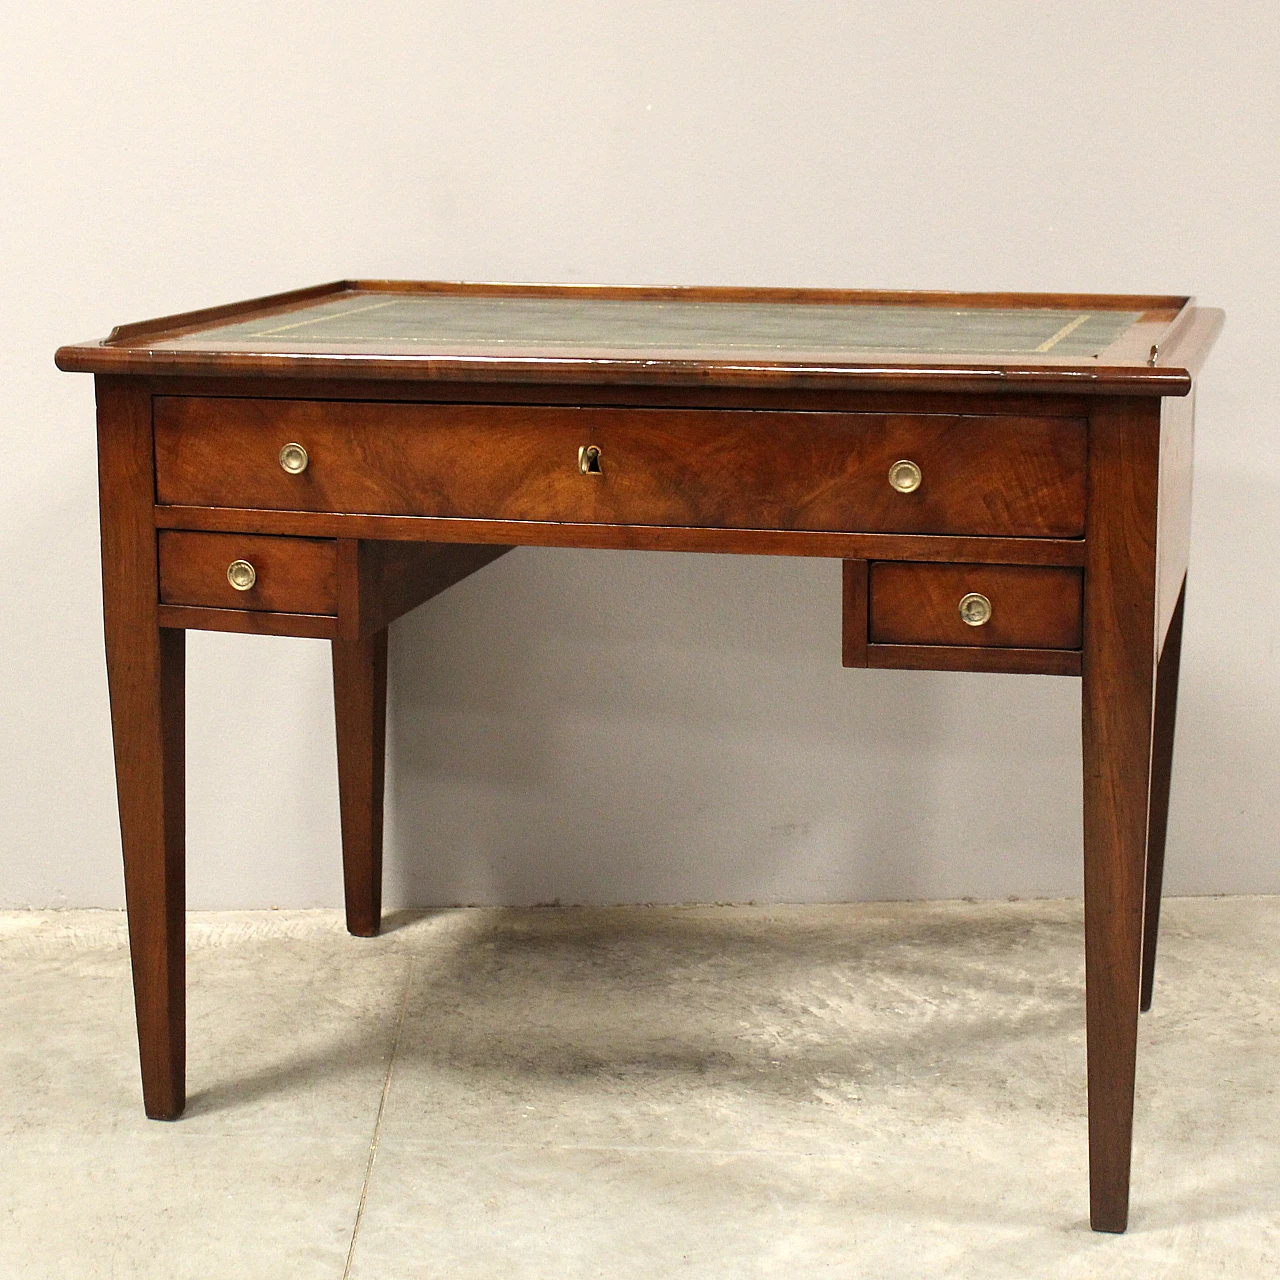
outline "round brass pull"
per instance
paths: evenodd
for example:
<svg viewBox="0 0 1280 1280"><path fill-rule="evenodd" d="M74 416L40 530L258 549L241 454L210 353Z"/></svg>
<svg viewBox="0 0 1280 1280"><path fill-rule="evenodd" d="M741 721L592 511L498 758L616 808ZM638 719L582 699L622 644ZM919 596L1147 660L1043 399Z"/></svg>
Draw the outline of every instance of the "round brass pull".
<svg viewBox="0 0 1280 1280"><path fill-rule="evenodd" d="M284 444L279 454L279 462L283 470L290 474L297 475L306 471L309 463L309 457L307 451L302 445L295 442Z"/></svg>
<svg viewBox="0 0 1280 1280"><path fill-rule="evenodd" d="M889 482L892 488L901 493L905 494L913 492L920 487L922 480L922 473L920 468L915 462L905 459L894 462L889 471Z"/></svg>
<svg viewBox="0 0 1280 1280"><path fill-rule="evenodd" d="M578 464L580 472L585 475L602 475L601 450L597 445L581 446L578 452Z"/></svg>
<svg viewBox="0 0 1280 1280"><path fill-rule="evenodd" d="M993 608L990 599L979 593L968 593L959 601L959 613L962 621L967 625L976 627L986 624L992 616Z"/></svg>
<svg viewBox="0 0 1280 1280"><path fill-rule="evenodd" d="M228 566L227 573L228 582L236 591L248 591L256 584L256 572L252 564L242 559L237 559Z"/></svg>

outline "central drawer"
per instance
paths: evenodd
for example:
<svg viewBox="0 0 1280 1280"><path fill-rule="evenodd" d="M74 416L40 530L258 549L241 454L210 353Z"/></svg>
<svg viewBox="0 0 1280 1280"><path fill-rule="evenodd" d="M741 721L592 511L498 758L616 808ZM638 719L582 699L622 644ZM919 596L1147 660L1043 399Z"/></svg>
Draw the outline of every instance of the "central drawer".
<svg viewBox="0 0 1280 1280"><path fill-rule="evenodd" d="M1083 533L1085 497L1085 422L1070 418L716 410L679 410L241 399L221 397L157 397L154 402L157 499L161 504L520 521L689 527L1050 537L1077 537Z"/></svg>

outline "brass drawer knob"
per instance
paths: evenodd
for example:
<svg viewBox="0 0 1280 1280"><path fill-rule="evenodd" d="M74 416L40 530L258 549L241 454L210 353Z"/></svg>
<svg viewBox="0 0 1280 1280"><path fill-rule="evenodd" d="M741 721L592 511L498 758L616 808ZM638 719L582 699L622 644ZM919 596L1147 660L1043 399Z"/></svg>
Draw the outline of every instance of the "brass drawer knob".
<svg viewBox="0 0 1280 1280"><path fill-rule="evenodd" d="M580 447L578 453L578 464L580 472L585 475L602 475L601 456L601 451L598 446L592 445Z"/></svg>
<svg viewBox="0 0 1280 1280"><path fill-rule="evenodd" d="M227 573L228 582L236 591L248 591L256 584L256 572L252 564L242 559L237 559L228 566Z"/></svg>
<svg viewBox="0 0 1280 1280"><path fill-rule="evenodd" d="M302 445L295 442L284 444L279 454L279 462L283 470L290 474L297 475L306 471L309 463L309 457L307 451Z"/></svg>
<svg viewBox="0 0 1280 1280"><path fill-rule="evenodd" d="M977 627L985 624L990 620L993 610L991 602L986 596L979 593L968 593L959 601L959 613L962 621L967 625Z"/></svg>
<svg viewBox="0 0 1280 1280"><path fill-rule="evenodd" d="M889 471L889 482L892 488L901 493L905 494L913 492L920 487L922 480L922 473L920 468L915 462L905 459L894 462Z"/></svg>

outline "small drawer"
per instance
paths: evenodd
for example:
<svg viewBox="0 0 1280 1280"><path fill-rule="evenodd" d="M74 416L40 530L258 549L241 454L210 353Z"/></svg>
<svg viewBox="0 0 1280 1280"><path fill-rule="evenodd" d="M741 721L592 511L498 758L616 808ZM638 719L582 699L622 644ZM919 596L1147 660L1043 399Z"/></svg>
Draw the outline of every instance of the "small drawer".
<svg viewBox="0 0 1280 1280"><path fill-rule="evenodd" d="M963 564L937 564L878 562L870 566L868 615L870 643L885 644L1074 650L1082 646L1082 571L1074 568Z"/></svg>
<svg viewBox="0 0 1280 1280"><path fill-rule="evenodd" d="M337 543L333 540L164 530L159 535L160 603L227 609L337 616Z"/></svg>

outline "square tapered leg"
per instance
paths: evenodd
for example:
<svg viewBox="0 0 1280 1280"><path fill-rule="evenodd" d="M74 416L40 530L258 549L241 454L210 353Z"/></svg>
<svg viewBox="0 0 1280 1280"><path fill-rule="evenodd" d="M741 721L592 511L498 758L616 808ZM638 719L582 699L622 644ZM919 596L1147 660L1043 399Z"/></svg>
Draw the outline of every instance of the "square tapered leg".
<svg viewBox="0 0 1280 1280"><path fill-rule="evenodd" d="M1128 1220L1137 1033L1141 981L1148 815L1151 792L1156 613L1156 498L1160 447L1159 412L1142 403L1120 402L1096 409L1091 419L1082 683L1087 1040L1091 1221L1095 1231L1123 1232Z"/></svg>
<svg viewBox="0 0 1280 1280"><path fill-rule="evenodd" d="M385 627L365 638L332 640L332 653L347 930L356 936L372 937L379 933L381 913L387 664L388 634Z"/></svg>
<svg viewBox="0 0 1280 1280"><path fill-rule="evenodd" d="M99 388L98 407L104 627L133 979L145 1110L151 1118L177 1119L185 1105L185 632L159 628L151 437L151 397L144 389L122 378Z"/></svg>

